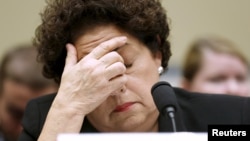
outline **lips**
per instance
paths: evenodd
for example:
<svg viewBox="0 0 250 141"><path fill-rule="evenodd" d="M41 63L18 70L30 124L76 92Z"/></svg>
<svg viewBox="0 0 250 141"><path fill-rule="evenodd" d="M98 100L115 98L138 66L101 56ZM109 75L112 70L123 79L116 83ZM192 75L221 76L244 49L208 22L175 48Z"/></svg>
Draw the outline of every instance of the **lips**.
<svg viewBox="0 0 250 141"><path fill-rule="evenodd" d="M134 103L135 102L127 102L129 103L125 103L116 107L114 111L115 112L123 112L128 110Z"/></svg>

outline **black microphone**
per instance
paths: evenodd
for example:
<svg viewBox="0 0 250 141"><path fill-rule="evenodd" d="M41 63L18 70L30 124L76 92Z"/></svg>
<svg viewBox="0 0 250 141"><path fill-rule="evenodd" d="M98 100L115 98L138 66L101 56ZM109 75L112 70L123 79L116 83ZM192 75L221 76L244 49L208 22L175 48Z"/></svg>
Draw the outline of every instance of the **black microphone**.
<svg viewBox="0 0 250 141"><path fill-rule="evenodd" d="M166 118L170 117L172 123L173 129L174 132L178 131L176 129L175 117L175 113L177 110L177 101L174 90L173 89L169 83L164 81L160 81L153 85L151 91L155 105L157 106L157 108L161 114L163 114Z"/></svg>

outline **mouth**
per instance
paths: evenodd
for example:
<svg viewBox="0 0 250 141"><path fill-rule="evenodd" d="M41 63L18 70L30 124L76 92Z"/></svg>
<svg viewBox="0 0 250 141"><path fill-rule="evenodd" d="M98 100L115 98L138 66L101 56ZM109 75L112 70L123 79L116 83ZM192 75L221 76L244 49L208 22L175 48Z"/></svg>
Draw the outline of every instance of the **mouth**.
<svg viewBox="0 0 250 141"><path fill-rule="evenodd" d="M128 102L121 105L119 105L115 108L114 112L124 112L130 109L130 107L134 104L136 103L133 102Z"/></svg>

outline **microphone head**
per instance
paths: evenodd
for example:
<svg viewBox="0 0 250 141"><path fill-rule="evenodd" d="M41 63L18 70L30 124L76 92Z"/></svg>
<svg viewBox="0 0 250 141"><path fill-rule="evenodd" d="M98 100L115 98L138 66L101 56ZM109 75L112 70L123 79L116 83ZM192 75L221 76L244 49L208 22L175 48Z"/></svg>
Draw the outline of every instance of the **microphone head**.
<svg viewBox="0 0 250 141"><path fill-rule="evenodd" d="M173 89L169 83L164 81L160 81L153 85L152 90L151 88L151 93L153 97L154 102L159 112L164 114L166 113L166 109L170 107L174 108L175 112L177 109L176 110L177 105L177 101L174 90Z"/></svg>

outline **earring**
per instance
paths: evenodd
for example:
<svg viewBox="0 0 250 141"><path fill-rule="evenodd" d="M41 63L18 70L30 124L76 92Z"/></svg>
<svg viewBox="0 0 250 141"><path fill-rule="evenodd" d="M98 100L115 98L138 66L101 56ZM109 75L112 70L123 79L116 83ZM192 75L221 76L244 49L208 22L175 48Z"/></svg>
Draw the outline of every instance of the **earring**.
<svg viewBox="0 0 250 141"><path fill-rule="evenodd" d="M164 70L162 66L161 65L158 69L158 73L161 74L162 74Z"/></svg>

